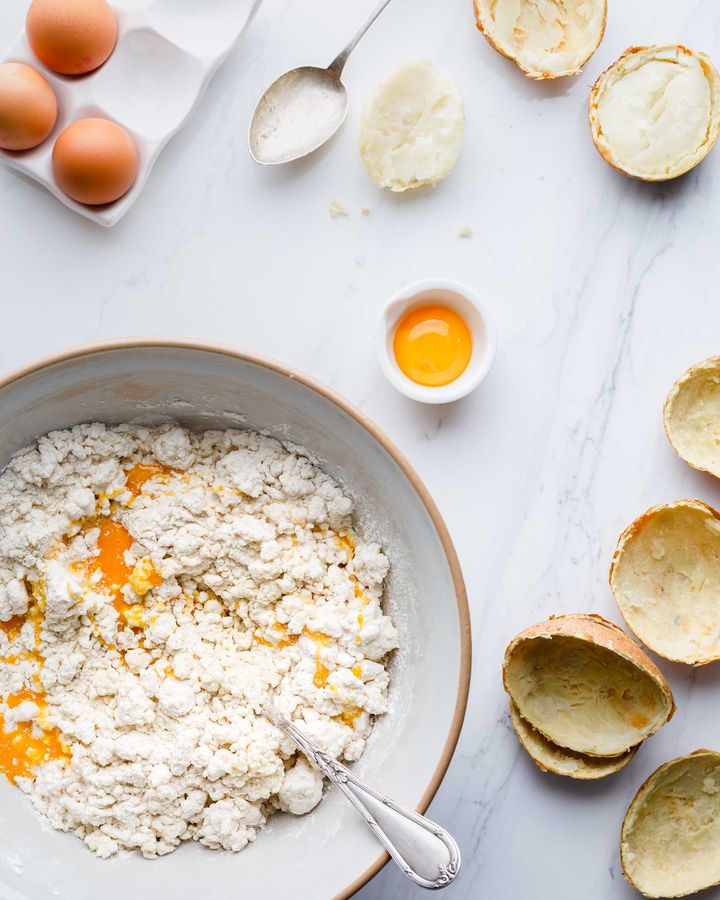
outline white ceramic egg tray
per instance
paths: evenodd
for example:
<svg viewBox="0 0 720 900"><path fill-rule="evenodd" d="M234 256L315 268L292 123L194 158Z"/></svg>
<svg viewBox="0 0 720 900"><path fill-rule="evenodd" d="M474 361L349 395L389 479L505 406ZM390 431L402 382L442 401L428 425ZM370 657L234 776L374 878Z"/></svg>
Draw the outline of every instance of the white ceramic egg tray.
<svg viewBox="0 0 720 900"><path fill-rule="evenodd" d="M59 75L44 67L33 53L23 30L4 56L3 61L23 62L34 67L44 75L56 93L58 104L58 119L52 134L37 148L21 152L0 151L0 155L8 165L40 183L69 208L104 226L115 225L137 200L163 147L183 125L199 102L211 78L249 24L262 0L109 0L118 18L118 39L115 49L106 63L94 72L77 77ZM51 164L52 149L59 133L74 120L94 116L108 118L123 126L133 136L140 158L138 177L130 191L113 203L95 207L79 204L64 194L55 184Z"/></svg>

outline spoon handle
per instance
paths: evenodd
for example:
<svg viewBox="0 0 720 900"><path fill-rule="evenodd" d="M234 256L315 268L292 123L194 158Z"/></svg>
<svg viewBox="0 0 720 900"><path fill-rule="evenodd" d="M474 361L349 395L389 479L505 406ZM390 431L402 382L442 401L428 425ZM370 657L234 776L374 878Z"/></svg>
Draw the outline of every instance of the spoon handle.
<svg viewBox="0 0 720 900"><path fill-rule="evenodd" d="M372 24L388 4L391 0L382 0L349 43L333 61L328 67L328 70L333 72L339 79L350 54Z"/></svg>
<svg viewBox="0 0 720 900"><path fill-rule="evenodd" d="M421 887L428 889L440 889L450 884L458 874L461 862L460 851L456 842L448 832L437 824L381 794L334 758L322 751L305 737L293 724L273 711L265 711L266 716L296 743L309 760L329 778L347 797L383 846L407 877Z"/></svg>

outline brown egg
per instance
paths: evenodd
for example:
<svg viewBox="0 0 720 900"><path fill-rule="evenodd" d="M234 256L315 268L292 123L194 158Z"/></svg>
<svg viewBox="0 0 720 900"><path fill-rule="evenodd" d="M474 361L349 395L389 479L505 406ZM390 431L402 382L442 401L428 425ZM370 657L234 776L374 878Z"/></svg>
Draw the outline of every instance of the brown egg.
<svg viewBox="0 0 720 900"><path fill-rule="evenodd" d="M46 139L54 127L57 117L57 104L55 95L51 87L44 77L34 69L24 64L11 62L0 64L0 148L15 151L26 150L37 146Z"/></svg>
<svg viewBox="0 0 720 900"><path fill-rule="evenodd" d="M53 148L52 161L55 179L61 190L77 202L90 205L98 205L108 203L118 199L128 191L136 179L139 162L138 152L131 136L121 127L110 120L99 118L88 118L76 121L61 132Z"/></svg>
<svg viewBox="0 0 720 900"><path fill-rule="evenodd" d="M115 15L106 0L32 0L26 19L26 30L29 42L38 59L49 68L62 74L79 75L92 71L104 63L113 51L117 37L117 21Z"/></svg>

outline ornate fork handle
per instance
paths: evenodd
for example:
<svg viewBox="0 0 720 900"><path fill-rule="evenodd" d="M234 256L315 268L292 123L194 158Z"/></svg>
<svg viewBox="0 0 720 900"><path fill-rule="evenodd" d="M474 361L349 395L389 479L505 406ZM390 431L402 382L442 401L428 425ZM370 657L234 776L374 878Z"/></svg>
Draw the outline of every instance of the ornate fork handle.
<svg viewBox="0 0 720 900"><path fill-rule="evenodd" d="M435 823L380 793L334 758L325 753L312 743L289 721L274 711L266 710L265 715L279 728L293 740L313 764L319 769L343 792L363 818L382 845L408 878L421 887L432 890L445 887L455 879L461 866L461 855L457 843L447 831Z"/></svg>

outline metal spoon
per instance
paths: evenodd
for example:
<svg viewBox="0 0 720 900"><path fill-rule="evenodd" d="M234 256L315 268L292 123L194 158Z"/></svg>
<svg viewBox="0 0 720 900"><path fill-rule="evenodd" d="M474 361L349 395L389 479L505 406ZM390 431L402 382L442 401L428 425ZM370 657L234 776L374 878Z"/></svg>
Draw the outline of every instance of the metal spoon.
<svg viewBox="0 0 720 900"><path fill-rule="evenodd" d="M347 91L341 80L341 74L351 52L390 0L382 0L352 40L326 69L307 66L294 69L279 77L266 91L257 104L250 123L248 139L250 154L256 162L266 165L275 165L299 159L309 154L328 141L338 129L346 117L348 105Z"/></svg>
<svg viewBox="0 0 720 900"><path fill-rule="evenodd" d="M313 765L321 771L343 792L363 818L383 846L407 877L422 888L440 889L450 884L457 876L461 863L460 851L456 842L447 831L435 823L381 794L335 759L322 751L305 737L294 725L274 710L265 708L264 715L275 725L293 740Z"/></svg>

